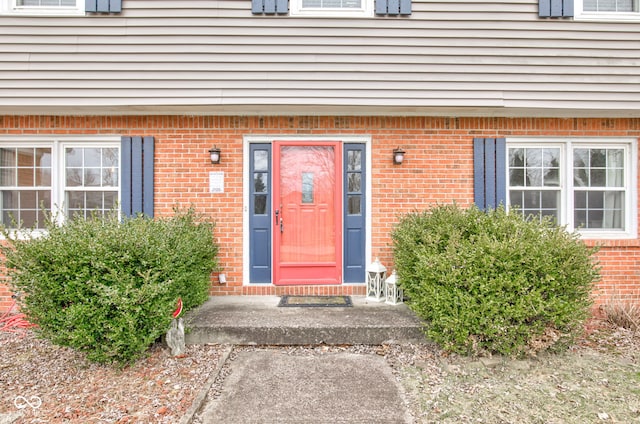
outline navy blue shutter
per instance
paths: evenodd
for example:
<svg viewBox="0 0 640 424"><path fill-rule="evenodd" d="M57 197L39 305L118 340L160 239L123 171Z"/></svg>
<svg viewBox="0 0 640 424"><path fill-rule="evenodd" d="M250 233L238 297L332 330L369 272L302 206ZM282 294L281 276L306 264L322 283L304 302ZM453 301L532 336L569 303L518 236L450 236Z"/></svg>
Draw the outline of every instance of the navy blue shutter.
<svg viewBox="0 0 640 424"><path fill-rule="evenodd" d="M122 212L127 216L134 216L140 212L150 217L154 216L154 173L153 169L154 149L154 137L130 137L126 136L121 138L121 204Z"/></svg>
<svg viewBox="0 0 640 424"><path fill-rule="evenodd" d="M131 156L132 148L132 137L121 137L121 177L120 181L121 187L121 205L122 213L127 216L131 216L131 209L132 207L131 202L132 192L131 194L132 186L131 172L132 162Z"/></svg>
<svg viewBox="0 0 640 424"><path fill-rule="evenodd" d="M375 11L376 15L411 15L411 0L375 0Z"/></svg>
<svg viewBox="0 0 640 424"><path fill-rule="evenodd" d="M271 174L271 144L264 143L250 145L250 194L249 209L250 253L249 262L251 283L271 283L271 237L272 225L271 202ZM256 170L255 158L257 153L267 153L267 169ZM262 174L266 173L266 187L262 187L262 179L258 184L255 179L256 173Z"/></svg>
<svg viewBox="0 0 640 424"><path fill-rule="evenodd" d="M85 0L85 11L89 13L120 13L122 0Z"/></svg>
<svg viewBox="0 0 640 424"><path fill-rule="evenodd" d="M154 137L150 136L143 137L143 203L142 212L149 217L154 217Z"/></svg>
<svg viewBox="0 0 640 424"><path fill-rule="evenodd" d="M344 209L343 214L344 230L344 281L348 283L361 283L365 282L366 269L365 258L366 226L365 215L366 195L366 167L365 144L344 144L343 165ZM354 176L360 175L360 187L350 187L349 180L350 173ZM350 151L353 154L359 154L359 167L349 166ZM352 210L351 202L355 201L360 206L359 211Z"/></svg>
<svg viewBox="0 0 640 424"><path fill-rule="evenodd" d="M501 204L506 204L506 140L503 138L474 138L474 202L479 208L484 210L497 208Z"/></svg>
<svg viewBox="0 0 640 424"><path fill-rule="evenodd" d="M574 17L574 7L573 0L539 0L539 17Z"/></svg>
<svg viewBox="0 0 640 424"><path fill-rule="evenodd" d="M289 9L288 0L252 0L252 14L287 14Z"/></svg>

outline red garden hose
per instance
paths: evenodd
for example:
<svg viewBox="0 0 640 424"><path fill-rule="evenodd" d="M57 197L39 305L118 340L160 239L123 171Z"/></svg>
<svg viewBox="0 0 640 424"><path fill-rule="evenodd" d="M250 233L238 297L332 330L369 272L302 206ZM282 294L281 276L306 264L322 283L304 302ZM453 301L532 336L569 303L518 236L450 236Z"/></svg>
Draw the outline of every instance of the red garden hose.
<svg viewBox="0 0 640 424"><path fill-rule="evenodd" d="M7 311L0 318L0 331L7 332L17 333L36 326L28 321L25 314L21 313L10 315L11 311L15 306L17 302L17 296L13 294L13 302Z"/></svg>

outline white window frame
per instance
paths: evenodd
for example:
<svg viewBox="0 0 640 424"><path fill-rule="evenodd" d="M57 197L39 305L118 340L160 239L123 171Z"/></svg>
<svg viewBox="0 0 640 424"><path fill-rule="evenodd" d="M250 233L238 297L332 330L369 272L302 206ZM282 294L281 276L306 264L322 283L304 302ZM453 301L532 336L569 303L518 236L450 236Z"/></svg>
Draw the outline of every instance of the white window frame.
<svg viewBox="0 0 640 424"><path fill-rule="evenodd" d="M85 0L76 0L76 7L64 6L21 6L17 5L17 0L0 0L0 13L4 15L15 15L38 16L85 16Z"/></svg>
<svg viewBox="0 0 640 424"><path fill-rule="evenodd" d="M637 139L625 137L615 138L608 137L598 138L592 137L570 138L528 138L508 137L506 141L506 176L507 210L510 206L509 191L511 187L509 183L509 148L520 148L560 147L560 203L559 224L566 226L569 231L577 230L583 239L633 239L638 237L638 181L637 177L638 155ZM625 194L624 229L619 230L605 229L576 229L574 223L573 148L625 148L625 171L624 180Z"/></svg>
<svg viewBox="0 0 640 424"><path fill-rule="evenodd" d="M581 20L604 21L640 21L640 8L638 8L636 12L606 12L588 11L584 11L584 5L583 0L574 0L574 20Z"/></svg>
<svg viewBox="0 0 640 424"><path fill-rule="evenodd" d="M332 17L339 18L343 17L347 18L360 17L365 18L374 16L374 0L362 0L363 7L358 9L344 8L303 8L302 6L303 0L290 0L290 16L297 16L322 17Z"/></svg>
<svg viewBox="0 0 640 424"><path fill-rule="evenodd" d="M62 224L67 218L67 214L65 202L66 183L65 180L65 149L69 147L96 148L117 148L119 152L119 171L117 191L117 201L119 205L121 201L122 185L121 170L122 172L122 154L120 136L98 137L93 136L85 137L72 137L38 136L32 137L24 136L22 137L0 137L0 143L1 147L14 148L29 148L33 147L46 148L51 148L51 212L58 223ZM35 232L43 232L43 230L35 230Z"/></svg>

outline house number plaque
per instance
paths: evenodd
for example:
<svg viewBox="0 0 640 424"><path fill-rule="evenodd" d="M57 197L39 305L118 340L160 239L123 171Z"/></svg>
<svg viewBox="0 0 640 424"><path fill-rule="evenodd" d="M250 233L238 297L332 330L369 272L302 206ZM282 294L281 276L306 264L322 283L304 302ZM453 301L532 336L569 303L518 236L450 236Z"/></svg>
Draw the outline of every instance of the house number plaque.
<svg viewBox="0 0 640 424"><path fill-rule="evenodd" d="M221 171L217 172L209 172L209 193L224 193L224 172Z"/></svg>

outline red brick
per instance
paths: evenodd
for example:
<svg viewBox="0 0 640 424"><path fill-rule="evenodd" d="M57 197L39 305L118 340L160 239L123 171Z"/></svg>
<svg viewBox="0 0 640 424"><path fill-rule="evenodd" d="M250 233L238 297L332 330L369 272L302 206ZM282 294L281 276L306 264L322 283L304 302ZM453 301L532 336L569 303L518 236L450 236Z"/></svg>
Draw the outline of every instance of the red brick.
<svg viewBox="0 0 640 424"><path fill-rule="evenodd" d="M640 137L640 119L560 118L399 117L294 116L290 117L255 116L93 116L89 117L31 116L5 116L0 135L21 134L45 135L50 134L93 134L152 135L156 138L155 181L156 186L155 207L158 216L171 214L174 206L192 206L217 222L215 235L220 245L220 260L228 279L227 286L217 285L217 277L212 276L211 294L221 294L332 293L364 293L364 286L305 287L242 286L242 149L242 138L244 134L327 135L339 139L341 135L366 135L372 138L372 194L372 253L392 269L392 258L390 232L399 214L441 203L457 202L461 206L471 205L473 198L472 137L523 136ZM597 301L605 301L617 287L624 287L620 294L634 299L640 289L640 239L605 241L598 256L603 268ZM225 171L225 194L208 194L208 175L210 171ZM401 167L391 164L391 152L396 146L407 150L406 161ZM222 164L214 167L208 161L207 152L214 144L222 149ZM9 303L10 295L0 280L0 310Z"/></svg>

